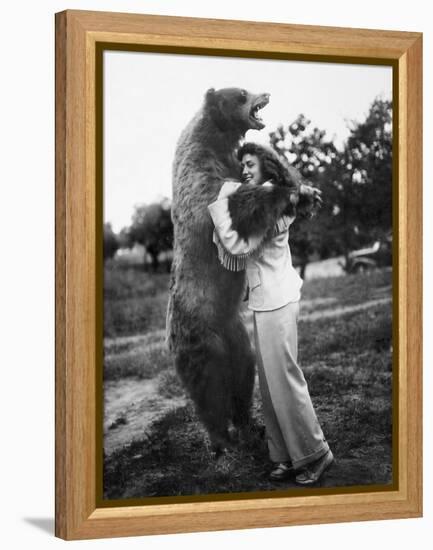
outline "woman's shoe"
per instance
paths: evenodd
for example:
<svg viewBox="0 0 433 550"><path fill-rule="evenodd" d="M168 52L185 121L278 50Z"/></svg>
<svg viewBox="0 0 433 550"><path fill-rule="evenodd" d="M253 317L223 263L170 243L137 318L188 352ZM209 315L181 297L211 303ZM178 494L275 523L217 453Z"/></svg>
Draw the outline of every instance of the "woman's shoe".
<svg viewBox="0 0 433 550"><path fill-rule="evenodd" d="M277 463L274 468L269 475L269 479L275 481L279 481L284 480L294 474L294 470L291 464L283 462L281 463Z"/></svg>
<svg viewBox="0 0 433 550"><path fill-rule="evenodd" d="M331 450L328 450L328 452L311 465L309 465L302 470L302 472L297 475L295 479L296 483L303 485L311 485L316 483L327 468L331 465L334 460Z"/></svg>

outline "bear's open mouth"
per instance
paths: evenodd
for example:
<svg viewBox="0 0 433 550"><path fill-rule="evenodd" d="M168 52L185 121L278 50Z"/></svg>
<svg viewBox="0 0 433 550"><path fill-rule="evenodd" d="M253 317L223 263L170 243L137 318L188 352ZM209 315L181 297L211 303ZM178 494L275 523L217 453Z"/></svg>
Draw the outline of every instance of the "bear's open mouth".
<svg viewBox="0 0 433 550"><path fill-rule="evenodd" d="M250 117L260 128L264 128L265 124L259 114L259 111L265 107L269 102L269 94L264 94L257 99L252 106L250 112Z"/></svg>

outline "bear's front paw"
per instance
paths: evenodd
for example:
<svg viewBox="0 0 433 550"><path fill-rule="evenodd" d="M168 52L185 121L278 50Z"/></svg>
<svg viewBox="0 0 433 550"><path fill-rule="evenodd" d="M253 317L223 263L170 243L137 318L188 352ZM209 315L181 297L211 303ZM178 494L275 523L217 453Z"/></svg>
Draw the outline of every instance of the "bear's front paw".
<svg viewBox="0 0 433 550"><path fill-rule="evenodd" d="M300 187L299 192L299 199L297 207L297 213L301 216L310 218L314 216L323 205L322 192L321 190L315 187L303 183Z"/></svg>

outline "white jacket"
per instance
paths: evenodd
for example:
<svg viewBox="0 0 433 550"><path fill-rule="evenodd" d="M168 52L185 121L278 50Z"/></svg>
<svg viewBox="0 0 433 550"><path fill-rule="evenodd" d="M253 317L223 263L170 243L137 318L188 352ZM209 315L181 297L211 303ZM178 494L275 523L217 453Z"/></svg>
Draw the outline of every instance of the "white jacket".
<svg viewBox="0 0 433 550"><path fill-rule="evenodd" d="M303 282L293 266L290 249L288 241L290 224L294 221L294 217L284 216L277 221L272 238L264 240L264 235L254 235L246 240L241 238L233 228L228 207L228 197L219 198L208 206L209 211L215 226L214 241L218 249L220 261L228 269L237 270L245 268L247 276L249 289L249 308L256 311L268 311L280 308L291 302L296 302L300 300L300 292ZM232 193L237 188L233 181L229 183ZM271 185L270 182L263 185Z"/></svg>

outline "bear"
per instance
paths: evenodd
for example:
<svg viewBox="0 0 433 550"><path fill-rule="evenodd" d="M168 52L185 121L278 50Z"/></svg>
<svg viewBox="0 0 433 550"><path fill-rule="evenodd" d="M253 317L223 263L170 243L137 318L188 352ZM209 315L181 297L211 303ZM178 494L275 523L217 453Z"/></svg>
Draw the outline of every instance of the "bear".
<svg viewBox="0 0 433 550"><path fill-rule="evenodd" d="M174 227L173 260L167 314L167 340L179 377L193 402L198 416L208 433L212 452L218 457L233 441L233 433L246 433L250 426L250 411L255 374L255 360L248 334L240 315L240 307L245 289L245 271L229 271L221 265L213 239L213 225L207 206L216 199L225 179L240 180L240 164L236 157L236 152L247 130L265 128L258 112L269 102L269 94L255 94L239 88L225 88L218 90L211 88L206 93L203 105L183 131L178 141L173 162L173 188L172 219ZM234 194L241 203L244 195L254 204L254 230L266 231L272 228L277 220L293 201L293 189L276 186L262 187L245 184ZM242 212L242 208L233 208L234 213ZM248 226L240 220L241 227Z"/></svg>

